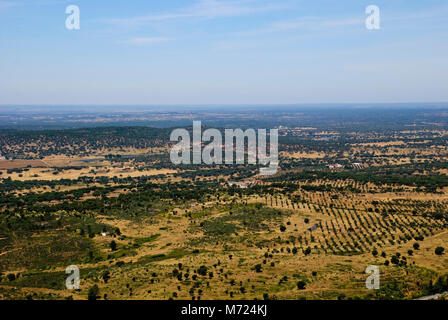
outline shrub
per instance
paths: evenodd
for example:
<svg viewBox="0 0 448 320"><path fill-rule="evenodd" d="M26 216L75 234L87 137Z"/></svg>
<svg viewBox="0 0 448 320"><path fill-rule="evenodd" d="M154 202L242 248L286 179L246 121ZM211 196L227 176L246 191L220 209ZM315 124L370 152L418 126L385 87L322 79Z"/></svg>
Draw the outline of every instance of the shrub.
<svg viewBox="0 0 448 320"><path fill-rule="evenodd" d="M110 272L108 271L104 271L102 275L103 280L106 284L111 277L110 276Z"/></svg>
<svg viewBox="0 0 448 320"><path fill-rule="evenodd" d="M305 281L301 281L303 280L299 281L298 280L297 286L299 290L303 290L306 289L306 285Z"/></svg>
<svg viewBox="0 0 448 320"><path fill-rule="evenodd" d="M208 275L207 274L207 267L205 266L201 266L197 271L198 274L204 276Z"/></svg>
<svg viewBox="0 0 448 320"><path fill-rule="evenodd" d="M89 289L88 294L88 300L93 301L98 299L99 291L99 289L97 285L95 285Z"/></svg>
<svg viewBox="0 0 448 320"><path fill-rule="evenodd" d="M445 249L442 247L437 247L435 250L435 254L437 255L441 255L443 254Z"/></svg>
<svg viewBox="0 0 448 320"><path fill-rule="evenodd" d="M8 273L7 278L9 281L14 281L16 278L15 274L9 274Z"/></svg>
<svg viewBox="0 0 448 320"><path fill-rule="evenodd" d="M307 248L303 251L305 255L309 255L311 252L311 248L309 247Z"/></svg>
<svg viewBox="0 0 448 320"><path fill-rule="evenodd" d="M397 264L399 263L399 259L395 254L393 257L392 255L391 262L393 264Z"/></svg>

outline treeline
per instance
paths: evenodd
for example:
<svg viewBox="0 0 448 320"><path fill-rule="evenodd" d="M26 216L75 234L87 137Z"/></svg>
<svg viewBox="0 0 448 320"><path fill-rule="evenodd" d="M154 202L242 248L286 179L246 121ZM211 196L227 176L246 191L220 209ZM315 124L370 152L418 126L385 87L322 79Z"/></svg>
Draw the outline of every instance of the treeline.
<svg viewBox="0 0 448 320"><path fill-rule="evenodd" d="M100 127L93 128L62 130L52 130L22 131L10 129L6 130L0 130L0 154L10 158L30 158L27 154L36 154L41 158L45 156L54 155L79 155L86 154L91 150L96 150L106 148L140 148L160 147L165 145L169 140L171 129L166 129L146 127Z"/></svg>
<svg viewBox="0 0 448 320"><path fill-rule="evenodd" d="M448 186L448 176L442 174L412 175L407 172L404 174L396 170L382 171L378 171L374 169L369 169L362 172L344 171L339 172L323 171L304 171L296 173L289 173L266 179L269 181L299 181L327 179L335 181L338 180L353 180L362 183L373 183L377 185L401 185L412 186L422 188L420 191L431 192L436 192L438 187L440 188Z"/></svg>

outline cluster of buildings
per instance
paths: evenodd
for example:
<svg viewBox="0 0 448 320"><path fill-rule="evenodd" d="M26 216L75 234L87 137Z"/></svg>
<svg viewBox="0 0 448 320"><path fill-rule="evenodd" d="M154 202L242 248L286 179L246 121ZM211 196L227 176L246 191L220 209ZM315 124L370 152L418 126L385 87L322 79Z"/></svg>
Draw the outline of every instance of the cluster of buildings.
<svg viewBox="0 0 448 320"><path fill-rule="evenodd" d="M262 181L260 180L251 180L251 181L233 182L229 181L228 184L229 187L236 186L242 189L246 189L252 185L256 184Z"/></svg>
<svg viewBox="0 0 448 320"><path fill-rule="evenodd" d="M360 169L364 168L364 165L361 163L353 163L352 166L356 169Z"/></svg>
<svg viewBox="0 0 448 320"><path fill-rule="evenodd" d="M339 164L330 164L326 166L331 170L335 170L344 168L343 167L343 165Z"/></svg>
<svg viewBox="0 0 448 320"><path fill-rule="evenodd" d="M340 164L330 164L326 166L331 170L340 170L344 168L344 166ZM364 164L355 162L350 165L355 169L362 169L366 166Z"/></svg>

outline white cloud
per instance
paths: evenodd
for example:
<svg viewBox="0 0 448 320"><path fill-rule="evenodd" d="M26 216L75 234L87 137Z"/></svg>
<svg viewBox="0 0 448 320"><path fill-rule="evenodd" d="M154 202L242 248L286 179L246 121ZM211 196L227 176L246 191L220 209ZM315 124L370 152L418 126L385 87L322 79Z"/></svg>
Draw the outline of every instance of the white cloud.
<svg viewBox="0 0 448 320"><path fill-rule="evenodd" d="M230 17L246 15L255 13L271 11L276 9L285 8L285 5L280 5L274 2L263 3L260 1L257 2L252 0L201 0L194 5L184 8L183 8L171 13L166 13L155 15L138 16L134 17L126 18L108 19L107 21L111 23L122 24L142 24L150 22L154 22L171 20L192 18L207 19L213 19L223 17Z"/></svg>
<svg viewBox="0 0 448 320"><path fill-rule="evenodd" d="M284 32L302 29L303 30L315 30L332 29L357 26L364 28L366 16L362 14L358 16L343 18L332 18L332 19L321 17L302 17L297 19L274 22L253 30L242 31L235 34L239 36L254 36L272 33ZM418 12L407 12L391 15L386 12L382 12L382 19L385 23L404 20L414 22L414 24L416 20L429 19L446 16L448 6L444 6L436 9Z"/></svg>
<svg viewBox="0 0 448 320"><path fill-rule="evenodd" d="M269 24L264 27L248 31L238 32L237 35L242 36L253 36L266 34L271 33L283 32L295 30L300 29L306 30L315 29L328 29L340 27L347 27L359 25L360 26L364 26L364 18L359 18L335 19L329 20L324 18L310 17L305 17L299 19L283 21L279 21Z"/></svg>
<svg viewBox="0 0 448 320"><path fill-rule="evenodd" d="M123 43L133 45L147 45L165 42L170 40L170 39L163 37L135 37L128 40L120 42L121 43Z"/></svg>

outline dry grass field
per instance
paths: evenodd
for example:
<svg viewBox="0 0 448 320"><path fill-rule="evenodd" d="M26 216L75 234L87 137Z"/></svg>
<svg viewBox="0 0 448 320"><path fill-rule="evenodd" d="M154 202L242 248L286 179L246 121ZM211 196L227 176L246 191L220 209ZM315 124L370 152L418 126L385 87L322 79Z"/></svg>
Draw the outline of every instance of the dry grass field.
<svg viewBox="0 0 448 320"><path fill-rule="evenodd" d="M448 269L448 257L438 247L445 248L448 240L448 180L446 164L447 149L438 139L448 134L442 130L399 131L396 138L345 134L352 142L334 146L331 137L343 135L335 131L304 127L288 130L288 135L314 134L304 147L296 148L298 143L282 145L280 154L281 168L274 177L259 176L257 168L248 166L230 167L222 166L174 167L167 158L168 144L150 149L133 147L89 148L81 155L45 154L42 160L0 160L1 197L0 250L0 299L87 299L92 288L98 286L100 299L408 299L414 299L444 289ZM78 265L81 275L81 289L73 291L65 289L65 268L70 265ZM366 267L379 266L381 286L379 290L366 289ZM19 146L10 146L7 150L19 150Z"/></svg>

